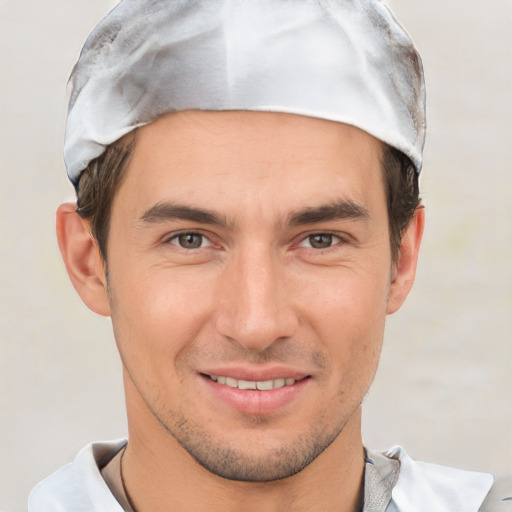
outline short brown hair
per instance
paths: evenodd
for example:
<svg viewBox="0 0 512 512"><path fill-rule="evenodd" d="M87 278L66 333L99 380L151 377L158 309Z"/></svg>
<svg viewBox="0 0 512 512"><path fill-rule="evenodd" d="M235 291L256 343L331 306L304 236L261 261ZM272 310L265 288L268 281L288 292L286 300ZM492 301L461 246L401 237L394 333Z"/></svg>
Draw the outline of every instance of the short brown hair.
<svg viewBox="0 0 512 512"><path fill-rule="evenodd" d="M132 153L134 142L134 136L128 141L123 139L108 146L102 155L91 162L81 175L76 189L77 195L77 212L81 217L90 220L92 233L98 244L102 258L107 262L107 247L112 204L116 191L119 187L123 177L123 173ZM385 146L382 162L384 179L386 190L392 260L397 263L401 243L402 235L420 204L418 176L410 159L398 150L389 146Z"/></svg>
<svg viewBox="0 0 512 512"><path fill-rule="evenodd" d="M404 154L398 150L386 145L382 161L386 190L390 242L392 259L395 264L398 260L402 239L402 235L412 219L416 210L421 207L421 199L419 193L419 182L418 175L410 159Z"/></svg>
<svg viewBox="0 0 512 512"><path fill-rule="evenodd" d="M124 138L108 146L99 157L91 161L82 173L76 186L77 206L77 213L83 218L90 221L92 234L96 240L103 260L107 263L107 249L112 205L115 194L121 183L126 166L130 159L134 143L134 133L130 140Z"/></svg>

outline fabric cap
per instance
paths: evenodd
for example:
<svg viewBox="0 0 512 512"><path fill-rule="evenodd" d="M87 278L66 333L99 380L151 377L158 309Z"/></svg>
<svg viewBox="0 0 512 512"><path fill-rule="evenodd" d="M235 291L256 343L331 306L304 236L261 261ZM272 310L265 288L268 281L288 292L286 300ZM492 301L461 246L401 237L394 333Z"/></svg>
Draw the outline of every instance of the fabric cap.
<svg viewBox="0 0 512 512"><path fill-rule="evenodd" d="M76 185L81 171L109 145L137 127L150 123L162 114L189 109L270 111L300 114L347 123L362 129L409 156L418 173L421 169L425 130L425 89L421 60L410 38L381 1L374 0L124 0L98 24L90 35L71 74L71 93L65 139L64 156L70 180Z"/></svg>

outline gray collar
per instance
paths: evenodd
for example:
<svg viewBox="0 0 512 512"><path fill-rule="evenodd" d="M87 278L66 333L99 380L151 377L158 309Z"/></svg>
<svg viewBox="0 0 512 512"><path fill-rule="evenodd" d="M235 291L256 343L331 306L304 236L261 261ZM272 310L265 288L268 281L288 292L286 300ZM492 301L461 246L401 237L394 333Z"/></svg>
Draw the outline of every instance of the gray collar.
<svg viewBox="0 0 512 512"><path fill-rule="evenodd" d="M392 491L398 479L400 470L400 461L389 458L380 453L365 450L365 467L364 490L364 502L362 512L384 512L391 500Z"/></svg>

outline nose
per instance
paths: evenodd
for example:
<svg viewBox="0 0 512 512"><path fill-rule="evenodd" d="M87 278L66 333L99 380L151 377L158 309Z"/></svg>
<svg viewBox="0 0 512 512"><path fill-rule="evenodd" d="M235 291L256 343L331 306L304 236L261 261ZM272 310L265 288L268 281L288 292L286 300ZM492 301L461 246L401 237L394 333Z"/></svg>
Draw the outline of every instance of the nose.
<svg viewBox="0 0 512 512"><path fill-rule="evenodd" d="M298 319L293 307L293 299L287 286L285 272L277 257L269 250L244 250L226 267L222 281L218 302L219 306L216 325L219 334L239 344L248 350L255 351L263 351L278 340L292 337L298 325Z"/></svg>

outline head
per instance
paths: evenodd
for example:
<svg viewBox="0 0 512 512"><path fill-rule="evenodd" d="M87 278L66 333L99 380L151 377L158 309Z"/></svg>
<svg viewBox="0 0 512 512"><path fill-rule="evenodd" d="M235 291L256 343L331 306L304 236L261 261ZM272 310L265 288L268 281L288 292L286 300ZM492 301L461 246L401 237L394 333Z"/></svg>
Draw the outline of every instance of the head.
<svg viewBox="0 0 512 512"><path fill-rule="evenodd" d="M196 73L197 90L177 84L178 109L166 102L169 91L148 92L118 119L119 103L91 133L104 131L101 145L80 133L94 119L87 119L87 80L76 70L69 125L68 168L77 190L78 207L63 204L58 213L59 244L72 282L86 304L95 312L110 316L123 364L131 440L143 440L154 448L173 447L175 456L196 461L209 472L233 480L266 481L292 476L339 447L360 444L360 405L377 369L386 315L398 310L412 286L423 225L417 186L423 125L420 118L403 113L422 110L422 79L399 99L388 96L393 88L376 70L366 73L366 92L339 82L353 108L333 98L334 109L322 104L333 77L324 77L312 95L294 88L296 69L306 69L310 77L319 72L319 53L296 62L296 46L333 42L344 25L361 6L358 2L339 2L339 8L306 2L298 10L287 2L273 4L270 18L306 17L306 27L273 48L280 52L293 48L288 60L269 56L269 62L288 63L280 87L254 88L253 83L268 83L268 69L257 65L249 87L235 67L275 37L275 27L266 34L269 12L239 6L221 20L215 19L221 1L210 1L200 16L177 1L185 29L206 30L207 37L181 49L190 60L208 49L208 62L225 62L225 47L208 39L221 23L223 40L246 34L248 19L259 29L238 54L230 54L232 84L223 85L213 64L211 81L193 66L186 69L189 79ZM391 37L402 45L410 67L419 72L410 45L380 2L364 2L374 16L365 18L361 30L381 30L378 52L396 60L380 47ZM88 43L95 56L83 66L102 58L105 37L116 40L106 28L117 25L115 15ZM122 81L126 87L123 101L137 96L132 87L149 68L137 64L133 76ZM384 102L360 103L378 88L388 94ZM347 60L346 48L323 64L328 75L336 56ZM160 6L150 13L157 28L162 20ZM220 86L231 89L217 107ZM139 123L124 122L135 109ZM80 130L73 119L78 114L85 114ZM102 99L111 99L118 83ZM165 111L153 109L164 101ZM168 58L167 47L157 54ZM124 0L128 6L145 4ZM383 19L392 30L382 30Z"/></svg>

